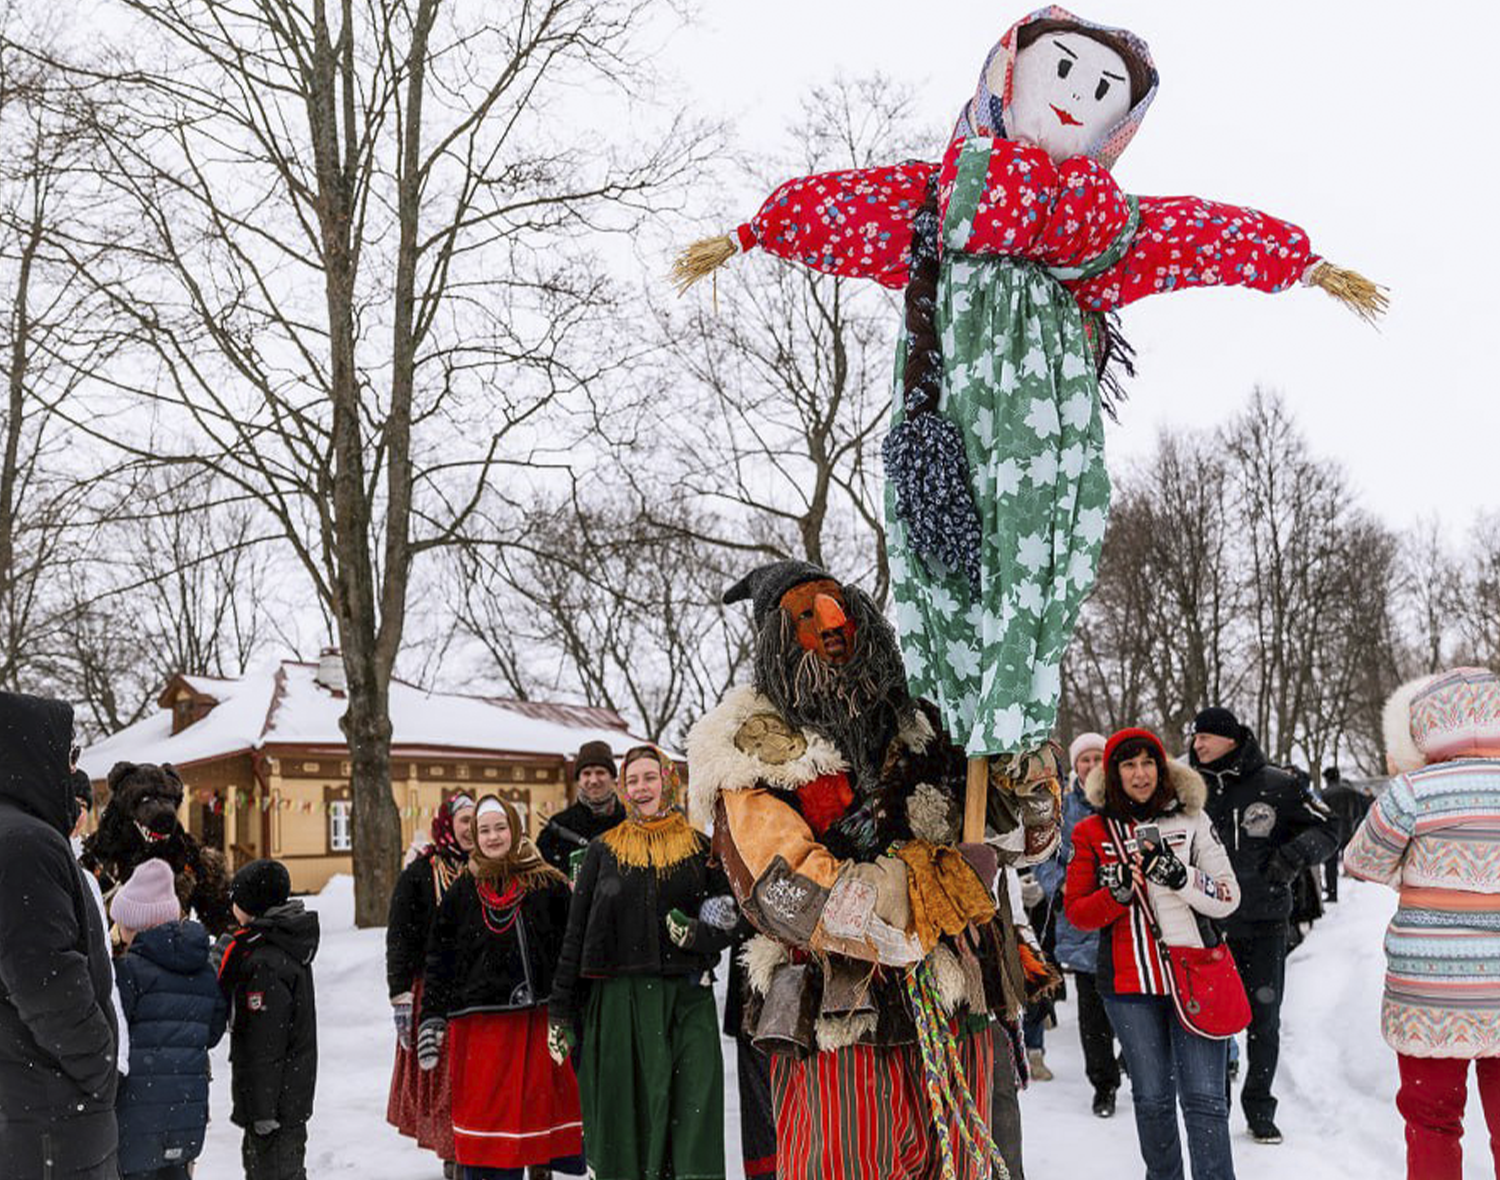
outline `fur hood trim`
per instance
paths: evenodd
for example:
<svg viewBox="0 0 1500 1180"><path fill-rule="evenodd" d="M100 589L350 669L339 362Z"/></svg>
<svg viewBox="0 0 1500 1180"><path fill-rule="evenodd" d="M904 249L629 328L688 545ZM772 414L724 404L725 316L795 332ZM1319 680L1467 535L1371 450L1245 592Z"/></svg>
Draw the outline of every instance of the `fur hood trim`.
<svg viewBox="0 0 1500 1180"><path fill-rule="evenodd" d="M1192 816L1202 811L1207 800L1207 787L1202 777L1188 765L1169 759L1167 763L1168 778L1186 814ZM1105 802L1105 767L1101 764L1090 773L1084 785L1086 800L1097 810L1102 810Z"/></svg>
<svg viewBox="0 0 1500 1180"><path fill-rule="evenodd" d="M1383 713L1383 734L1388 758L1394 773L1410 773L1427 765L1460 758L1493 757L1500 753L1500 674L1483 667L1455 667L1416 679L1399 687L1388 700Z"/></svg>
<svg viewBox="0 0 1500 1180"><path fill-rule="evenodd" d="M690 817L700 828L711 822L714 802L719 792L768 787L793 790L826 774L847 772L850 767L831 742L806 730L794 729L782 719L768 699L749 685L732 689L721 702L693 725L686 738L690 785Z"/></svg>
<svg viewBox="0 0 1500 1180"><path fill-rule="evenodd" d="M1412 734L1411 719L1412 705L1417 695L1435 677L1424 675L1404 683L1391 694L1384 707L1382 717L1382 735L1391 770L1395 773L1411 773L1426 765L1427 760L1417 746Z"/></svg>

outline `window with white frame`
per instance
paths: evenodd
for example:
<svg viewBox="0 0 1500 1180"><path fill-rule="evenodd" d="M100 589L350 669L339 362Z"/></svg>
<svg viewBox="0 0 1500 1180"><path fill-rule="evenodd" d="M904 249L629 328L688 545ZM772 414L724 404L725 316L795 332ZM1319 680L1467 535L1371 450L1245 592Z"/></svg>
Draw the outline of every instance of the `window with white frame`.
<svg viewBox="0 0 1500 1180"><path fill-rule="evenodd" d="M334 852L347 852L352 850L351 808L352 804L350 800L332 800L329 805L329 849Z"/></svg>

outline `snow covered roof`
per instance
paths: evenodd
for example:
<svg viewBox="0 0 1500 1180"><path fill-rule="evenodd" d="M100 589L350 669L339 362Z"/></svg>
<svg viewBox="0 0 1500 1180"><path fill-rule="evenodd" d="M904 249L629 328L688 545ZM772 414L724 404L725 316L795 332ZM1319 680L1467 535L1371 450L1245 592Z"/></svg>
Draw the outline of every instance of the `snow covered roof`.
<svg viewBox="0 0 1500 1180"><path fill-rule="evenodd" d="M194 692L218 702L207 714L173 735L171 708L166 708L85 749L78 764L94 779L103 778L116 761L170 762L180 767L276 745L344 747L345 740L338 724L348 702L316 681L317 665L285 660L277 668L230 681L205 677L179 677ZM584 742L606 740L619 752L644 740L630 733L624 720L608 709L431 692L394 680L389 691L394 747L398 750L448 750L481 753L540 754L572 758Z"/></svg>

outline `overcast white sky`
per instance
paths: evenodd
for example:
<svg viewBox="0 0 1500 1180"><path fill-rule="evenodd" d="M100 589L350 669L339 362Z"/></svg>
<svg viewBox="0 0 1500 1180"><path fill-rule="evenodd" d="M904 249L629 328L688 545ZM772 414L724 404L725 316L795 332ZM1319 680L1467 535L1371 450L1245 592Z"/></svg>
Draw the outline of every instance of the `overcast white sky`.
<svg viewBox="0 0 1500 1180"><path fill-rule="evenodd" d="M1488 54L1500 40L1500 7L1491 0L1450 3L1422 29L1420 7L1349 0L1261 0L1252 6L1165 0L1112 0L1073 7L1080 16L1130 28L1150 42L1162 80L1160 95L1115 174L1128 191L1159 195L1191 193L1255 206L1303 225L1319 253L1390 285L1393 310L1376 332L1316 290L1296 289L1275 297L1242 291L1186 292L1148 299L1123 313L1127 336L1137 346L1140 374L1109 441L1113 461L1148 449L1160 425L1209 426L1239 408L1256 382L1284 393L1317 452L1344 462L1364 503L1398 527L1435 512L1457 533L1482 509L1500 510L1500 297L1500 167L1496 161L1497 76ZM702 0L698 19L670 43L668 68L684 78L705 114L734 119L745 147L775 146L804 89L835 75L881 71L919 86L924 118L945 129L970 91L989 47L1027 7L974 0ZM753 214L760 195L724 212L725 229Z"/></svg>

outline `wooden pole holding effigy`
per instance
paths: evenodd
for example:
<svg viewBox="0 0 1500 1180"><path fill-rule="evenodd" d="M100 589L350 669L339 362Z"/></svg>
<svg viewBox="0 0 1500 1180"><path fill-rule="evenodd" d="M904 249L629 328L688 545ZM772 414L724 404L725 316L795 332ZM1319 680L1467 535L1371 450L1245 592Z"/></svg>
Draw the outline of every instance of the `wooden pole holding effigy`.
<svg viewBox="0 0 1500 1180"><path fill-rule="evenodd" d="M967 777L962 838L965 843L980 843L984 838L989 777L989 759L985 757L969 758Z"/></svg>

